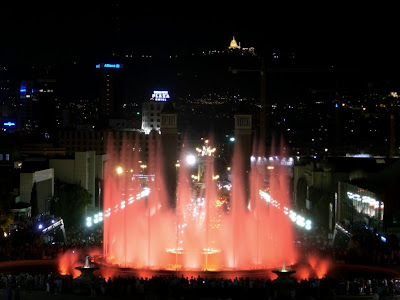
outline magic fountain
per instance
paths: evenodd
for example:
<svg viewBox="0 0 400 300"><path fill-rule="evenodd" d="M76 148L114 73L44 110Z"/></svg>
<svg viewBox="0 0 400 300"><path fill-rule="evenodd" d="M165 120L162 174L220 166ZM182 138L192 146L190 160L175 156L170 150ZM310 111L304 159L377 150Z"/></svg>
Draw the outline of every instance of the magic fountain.
<svg viewBox="0 0 400 300"><path fill-rule="evenodd" d="M165 182L162 170L163 163L157 138L149 136L147 165L142 163L138 145L132 145L132 141L123 138L121 154L113 149L113 140L108 141L109 148L104 181L104 243L103 254L107 264L124 268L162 270L183 270L214 271L271 269L285 261L290 265L297 261L293 245L292 222L288 216L290 209L287 179L284 174L275 168L274 172L268 170L262 149L254 148L250 171L246 170L246 162L238 143L236 143L231 167L231 187L226 197L221 197L214 168L215 160L215 149L207 143L197 150L199 167L196 175L191 174L192 169L183 162L188 153L184 147L181 152L180 165L177 164L176 203L173 208L168 204ZM265 182L266 172L270 172L268 187Z"/></svg>

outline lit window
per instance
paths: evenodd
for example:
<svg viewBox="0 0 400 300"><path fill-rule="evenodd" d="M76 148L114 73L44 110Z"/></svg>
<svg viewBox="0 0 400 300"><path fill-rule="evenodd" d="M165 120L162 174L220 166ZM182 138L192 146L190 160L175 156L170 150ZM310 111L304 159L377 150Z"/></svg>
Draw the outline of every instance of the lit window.
<svg viewBox="0 0 400 300"><path fill-rule="evenodd" d="M6 154L5 156L5 160L8 161L10 160L10 154Z"/></svg>

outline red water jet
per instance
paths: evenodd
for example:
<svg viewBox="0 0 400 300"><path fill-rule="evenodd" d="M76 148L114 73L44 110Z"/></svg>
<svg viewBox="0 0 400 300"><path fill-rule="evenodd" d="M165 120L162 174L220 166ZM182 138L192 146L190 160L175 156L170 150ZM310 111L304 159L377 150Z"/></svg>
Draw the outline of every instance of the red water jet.
<svg viewBox="0 0 400 300"><path fill-rule="evenodd" d="M148 138L148 157L144 158L139 150L140 146L125 138L120 141L123 150L119 153L114 146L116 139L112 136L108 137L107 159L104 181L104 257L108 263L122 267L141 269L186 270L245 270L273 268L282 265L283 260L288 265L295 263L296 257L293 247L292 225L289 218L283 212L283 207L290 207L288 182L285 173L277 167L273 172L268 173L263 147L254 141L253 158L244 157L240 142L235 145L232 166L232 186L229 199L219 199L215 170L215 157L211 148L211 138L199 153L198 160L202 167L193 180L190 168L185 165L184 160L189 151L184 147L181 152L180 163L177 167L176 204L173 210L168 202L163 169L162 151L157 134L151 133ZM268 191L276 201L271 202L260 196L260 191ZM266 185L265 177L269 177L269 186Z"/></svg>

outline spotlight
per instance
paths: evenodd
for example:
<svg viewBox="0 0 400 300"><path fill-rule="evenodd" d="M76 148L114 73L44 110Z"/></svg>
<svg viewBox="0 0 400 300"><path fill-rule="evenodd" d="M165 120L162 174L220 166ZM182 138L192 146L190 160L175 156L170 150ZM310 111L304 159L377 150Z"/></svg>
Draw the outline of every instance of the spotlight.
<svg viewBox="0 0 400 300"><path fill-rule="evenodd" d="M186 157L186 163L191 166L192 166L196 163L196 159L195 155L191 154L188 154Z"/></svg>

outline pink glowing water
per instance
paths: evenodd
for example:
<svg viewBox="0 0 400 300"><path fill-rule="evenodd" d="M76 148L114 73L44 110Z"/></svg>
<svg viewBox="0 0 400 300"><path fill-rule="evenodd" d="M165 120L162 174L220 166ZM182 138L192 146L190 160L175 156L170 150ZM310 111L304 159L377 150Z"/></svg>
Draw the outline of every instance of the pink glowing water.
<svg viewBox="0 0 400 300"><path fill-rule="evenodd" d="M292 228L290 220L280 207L274 207L259 195L260 189L265 190L264 180L267 171L264 159L256 159L251 165L251 169L247 177L245 162L250 157L243 157L239 141L235 146L232 164L232 185L229 202L220 198L214 176L214 156L204 156L199 158L205 167L202 184L193 184L192 179L193 169L189 169L184 162L187 151L184 147L181 152L180 166L177 170L176 205L175 209L169 208L162 169L163 163L159 135L149 134L147 167L138 162L142 159L138 144L133 145L132 140L122 139L122 153L117 153L114 149L114 140L108 139L108 155L104 183L104 246L103 253L108 263L131 268L175 270L246 270L272 268L282 265L283 260L288 265L295 263L296 257L293 247ZM281 207L290 207L287 180L283 174L275 169L269 180L269 192L273 198L279 201ZM253 153L255 157L263 156L264 150L254 147ZM145 179L137 175L143 173L150 175ZM117 166L122 166L122 172L116 173Z"/></svg>

